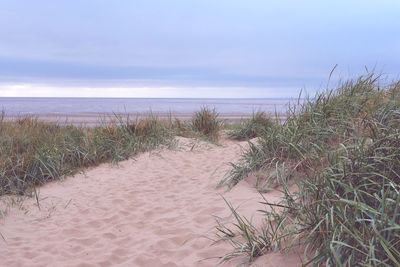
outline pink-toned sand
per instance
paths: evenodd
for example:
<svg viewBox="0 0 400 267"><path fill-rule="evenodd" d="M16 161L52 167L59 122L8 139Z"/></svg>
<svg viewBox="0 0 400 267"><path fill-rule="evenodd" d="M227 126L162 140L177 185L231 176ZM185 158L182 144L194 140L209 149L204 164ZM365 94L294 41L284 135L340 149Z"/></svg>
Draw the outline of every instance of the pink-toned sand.
<svg viewBox="0 0 400 267"><path fill-rule="evenodd" d="M6 240L0 240L0 266L182 266L217 266L220 257L233 249L228 242L212 243L215 236L216 216L223 222L234 221L222 197L223 196L235 206L242 215L257 218L257 209L263 208L259 203L262 199L255 189L244 181L228 192L215 189L216 185L230 168L229 162L238 161L242 149L246 146L246 142L236 142L223 140L219 146L180 137L175 148L154 151L120 163L117 167L106 164L58 182L53 182L39 188L40 211L33 198L26 200L20 209L14 206L0 222L0 232ZM255 261L252 266L300 266L301 262L297 254L284 255L278 252L265 255ZM280 195L276 191L265 195L274 202ZM244 259L237 259L224 264L222 266L235 266Z"/></svg>

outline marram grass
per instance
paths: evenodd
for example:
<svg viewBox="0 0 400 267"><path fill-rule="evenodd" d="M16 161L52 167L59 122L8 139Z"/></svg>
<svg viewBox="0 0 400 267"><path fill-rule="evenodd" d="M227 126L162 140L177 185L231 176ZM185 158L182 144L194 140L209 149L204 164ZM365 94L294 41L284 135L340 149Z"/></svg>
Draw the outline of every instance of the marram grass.
<svg viewBox="0 0 400 267"><path fill-rule="evenodd" d="M36 118L28 117L12 120L6 119L3 111L0 117L0 196L6 194L24 194L31 193L34 186L41 185L49 181L62 178L90 166L95 166L107 162L117 162L128 158L138 153L155 148L161 145L166 145L170 144L175 135L191 137L203 137L211 141L217 141L222 124L218 118L218 114L214 109L203 108L194 114L191 122L182 122L178 119L161 120L153 115L140 119L124 118L116 115L99 126L91 128L77 127L72 125L61 126L55 123L44 122Z"/></svg>
<svg viewBox="0 0 400 267"><path fill-rule="evenodd" d="M219 136L219 132L222 126L222 122L218 119L219 115L215 109L211 109L207 107L202 107L200 111L196 112L195 113L192 119L191 126L193 131L199 133L206 138L211 141L217 141Z"/></svg>
<svg viewBox="0 0 400 267"><path fill-rule="evenodd" d="M52 180L59 179L67 175L73 174L82 168L98 165L105 162L117 162L143 151L151 149L163 144L168 144L173 137L170 123L162 121L153 116L138 120L123 120L118 117L111 123L92 128L87 128L72 126L60 126L54 123L43 122L35 118L24 118L16 120L5 120L4 115L0 121L0 195L9 194L25 194L36 185L40 185Z"/></svg>
<svg viewBox="0 0 400 267"><path fill-rule="evenodd" d="M221 185L233 186L253 171L267 171L272 167L285 165L288 170L284 175L274 176L275 182L283 189L284 197L280 203L264 203L267 207L264 212L267 224L277 226L274 237L266 248L258 248L258 251L269 251L268 247L275 245L281 249L299 245L305 249L304 264L315 266L400 266L400 84L396 83L383 88L379 86L377 77L369 75L353 81L346 82L337 89L318 94L315 98L307 101L297 109L289 109L285 123L272 126L265 131L257 144L251 144L250 148L244 155L241 163L234 166L232 172L222 181ZM292 192L288 187L288 179L296 177L295 181L298 189ZM248 224L239 230L252 229ZM237 253L237 245L233 252Z"/></svg>
<svg viewBox="0 0 400 267"><path fill-rule="evenodd" d="M253 114L251 118L243 121L239 124L234 126L232 130L228 131L228 137L235 140L248 140L262 135L268 128L273 126L273 122L266 113L261 111L258 111Z"/></svg>

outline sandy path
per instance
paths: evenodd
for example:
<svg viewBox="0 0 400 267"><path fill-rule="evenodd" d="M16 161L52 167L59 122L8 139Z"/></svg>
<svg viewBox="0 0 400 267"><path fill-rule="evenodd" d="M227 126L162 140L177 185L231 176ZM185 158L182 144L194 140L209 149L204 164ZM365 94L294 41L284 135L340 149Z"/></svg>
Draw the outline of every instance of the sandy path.
<svg viewBox="0 0 400 267"><path fill-rule="evenodd" d="M25 209L11 209L8 215L1 221L0 230L6 241L0 240L0 266L203 266L215 266L218 262L217 258L230 250L230 245L226 243L219 243L214 246L208 237L214 238L215 216L229 219L229 213L221 194L236 206L240 205L239 211L250 216L260 207L258 203L260 197L255 190L243 182L228 193L214 189L216 184L230 167L227 163L237 161L242 148L247 143L239 143L225 140L220 147L184 138L180 138L176 149L142 154L136 158L120 163L118 167L103 165L67 179L62 182L54 182L40 188L40 212L32 199L24 203ZM261 263L257 261L259 266L298 266L297 258L288 259L278 254L270 254ZM236 265L235 261L226 266Z"/></svg>

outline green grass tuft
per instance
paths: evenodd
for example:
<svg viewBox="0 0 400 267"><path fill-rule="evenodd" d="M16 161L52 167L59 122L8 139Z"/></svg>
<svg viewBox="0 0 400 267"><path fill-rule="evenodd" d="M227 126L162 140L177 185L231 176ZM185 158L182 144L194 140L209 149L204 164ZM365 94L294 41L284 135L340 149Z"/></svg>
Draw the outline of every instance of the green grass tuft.
<svg viewBox="0 0 400 267"><path fill-rule="evenodd" d="M252 118L246 120L237 125L235 125L233 129L228 132L228 137L235 140L248 140L257 137L261 136L267 129L273 126L273 122L268 116L265 112L257 111L259 112L253 113Z"/></svg>
<svg viewBox="0 0 400 267"><path fill-rule="evenodd" d="M72 126L60 126L54 123L47 123L34 118L27 117L13 121L6 120L3 115L0 124L0 195L9 194L26 194L33 186L38 185L76 173L80 169L91 166L95 166L105 162L117 162L143 151L151 149L163 144L167 144L172 140L171 127L167 122L160 121L154 116L134 121L128 119L124 121L118 117L111 123L92 128L84 128Z"/></svg>
<svg viewBox="0 0 400 267"><path fill-rule="evenodd" d="M284 197L280 203L265 203L268 207L264 213L268 221L272 219L280 221L279 235L289 243L302 243L306 250L306 265L347 266L400 266L400 110L400 82L383 88L378 85L378 77L367 75L356 80L346 82L337 89L318 94L314 99L309 99L298 108L289 110L285 122L268 128L262 136L257 144L251 144L250 149L245 153L241 163L235 165L232 171L220 184L232 187L252 172L270 170L272 166L286 165L288 177L300 177L296 179L298 190L292 192L288 190L287 179L276 178L277 184L284 188Z"/></svg>
<svg viewBox="0 0 400 267"><path fill-rule="evenodd" d="M206 107L202 107L200 111L196 112L195 113L192 119L191 126L194 131L199 133L208 139L212 141L217 141L219 136L219 132L222 126L222 122L218 119L219 114L217 113L215 109L211 109Z"/></svg>

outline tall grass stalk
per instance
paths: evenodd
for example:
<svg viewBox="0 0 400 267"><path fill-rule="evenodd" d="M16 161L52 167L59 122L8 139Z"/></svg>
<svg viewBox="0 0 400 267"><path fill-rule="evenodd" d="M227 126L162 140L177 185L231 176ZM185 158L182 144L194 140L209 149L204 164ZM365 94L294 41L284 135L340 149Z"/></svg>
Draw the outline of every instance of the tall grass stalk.
<svg viewBox="0 0 400 267"><path fill-rule="evenodd" d="M199 133L208 139L212 141L217 141L219 136L219 132L222 126L222 122L218 119L219 115L215 109L211 109L206 107L202 107L200 111L196 112L195 113L192 119L191 126L194 131Z"/></svg>
<svg viewBox="0 0 400 267"><path fill-rule="evenodd" d="M258 111L254 113L251 118L244 121L237 125L235 125L233 129L228 132L228 137L235 140L248 140L262 135L267 129L273 125L273 121L270 119L266 113L261 111Z"/></svg>
<svg viewBox="0 0 400 267"><path fill-rule="evenodd" d="M379 84L378 77L371 74L352 81L345 82L337 90L328 90L305 102L298 108L289 109L285 123L277 124L265 131L257 144L252 144L240 164L235 165L232 171L220 184L232 186L255 170L264 171L284 163L289 169L290 177L302 177L296 180L298 190L292 192L285 190L281 203L265 203L268 207L264 213L267 220L274 218L284 223L280 229L280 235L288 240L293 240L304 245L307 264L331 266L400 266L400 109L400 82L383 88ZM278 184L287 189L287 180L278 180Z"/></svg>
<svg viewBox="0 0 400 267"><path fill-rule="evenodd" d="M33 186L43 184L48 181L61 178L74 173L83 168L97 165L104 162L118 162L138 153L170 142L172 137L171 124L158 120L154 115L138 120L123 119L119 117L114 118L114 122L91 128L84 128L73 126L60 126L54 123L47 123L34 118L27 117L16 120L5 120L3 115L0 124L0 195L9 194L27 194Z"/></svg>

